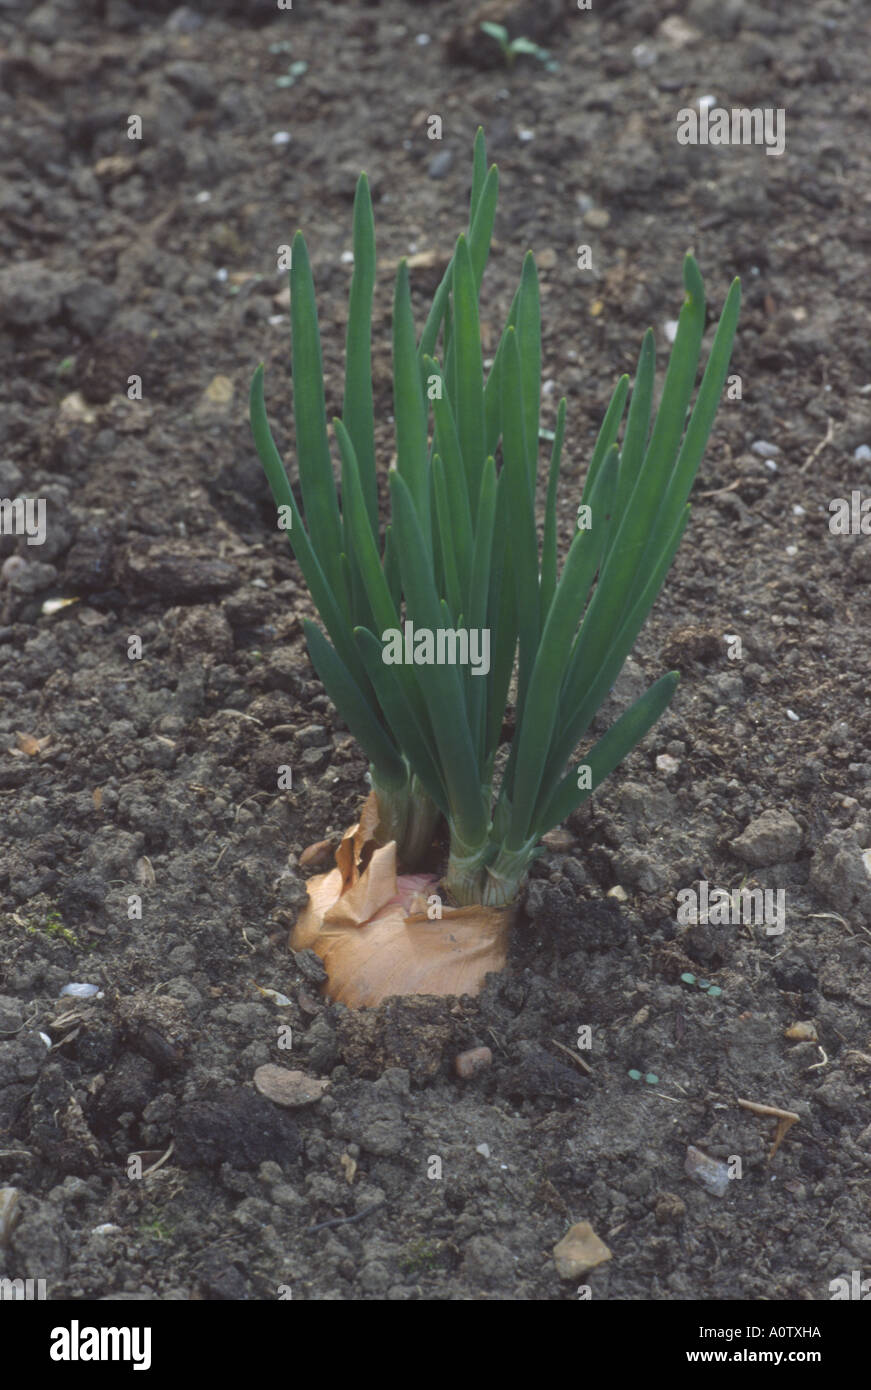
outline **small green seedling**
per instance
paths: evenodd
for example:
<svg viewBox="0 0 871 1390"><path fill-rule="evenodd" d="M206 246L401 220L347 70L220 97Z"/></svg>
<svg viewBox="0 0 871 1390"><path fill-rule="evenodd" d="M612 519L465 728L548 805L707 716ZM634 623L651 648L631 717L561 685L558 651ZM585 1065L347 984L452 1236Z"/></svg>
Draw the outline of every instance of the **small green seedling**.
<svg viewBox="0 0 871 1390"><path fill-rule="evenodd" d="M507 67L512 68L518 56L524 54L534 57L549 67L550 70L555 70L557 65L552 62L549 51L539 46L531 39L521 36L511 40L507 29L502 25L491 22L483 22L480 27L486 34L496 40L502 51Z"/></svg>
<svg viewBox="0 0 871 1390"><path fill-rule="evenodd" d="M172 1240L172 1228L166 1223L162 1217L157 1217L151 1220L143 1219L138 1230L144 1238L151 1238L159 1242Z"/></svg>
<svg viewBox="0 0 871 1390"><path fill-rule="evenodd" d="M52 940L61 940L74 949L80 949L80 943L74 931L63 924L60 914L56 911L49 911L46 916L44 923L38 926L32 919L26 929L29 935L43 934Z"/></svg>
<svg viewBox="0 0 871 1390"><path fill-rule="evenodd" d="M293 86L299 77L303 76L307 70L308 65L305 61L297 60L290 64L287 73L276 78L275 85L280 88L288 88Z"/></svg>
<svg viewBox="0 0 871 1390"><path fill-rule="evenodd" d="M713 985L707 980L698 979L692 972L683 972L680 977L681 981L691 986L694 985L701 989L711 997L720 997L723 992L719 986Z"/></svg>

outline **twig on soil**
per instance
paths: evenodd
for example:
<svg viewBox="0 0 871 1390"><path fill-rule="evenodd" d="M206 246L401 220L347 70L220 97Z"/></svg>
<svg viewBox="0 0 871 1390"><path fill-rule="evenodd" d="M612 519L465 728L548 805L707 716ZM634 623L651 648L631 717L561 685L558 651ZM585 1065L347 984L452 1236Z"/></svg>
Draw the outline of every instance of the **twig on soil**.
<svg viewBox="0 0 871 1390"><path fill-rule="evenodd" d="M587 1062L575 1052L559 1042L555 1039L551 1039L552 1044L565 1053L589 1075L593 1075L593 1070Z"/></svg>
<svg viewBox="0 0 871 1390"><path fill-rule="evenodd" d="M788 1111L784 1109L744 1100L738 1099L737 1104L757 1115L775 1117L778 1121L775 1132L773 1144L768 1156L769 1163L773 1159L784 1137L792 1125L800 1121L800 1117L797 1113Z"/></svg>
<svg viewBox="0 0 871 1390"><path fill-rule="evenodd" d="M714 497L737 490L740 486L743 480L742 478L738 478L730 484L719 489L704 491L696 495L701 499Z"/></svg>
<svg viewBox="0 0 871 1390"><path fill-rule="evenodd" d="M216 715L231 715L246 721L254 723L263 728L263 722L257 718L240 711L230 708L223 708L216 711Z"/></svg>
<svg viewBox="0 0 871 1390"><path fill-rule="evenodd" d="M168 1148L156 1162L142 1172L143 1179L161 1168L168 1160L174 1150L174 1140L170 1142Z"/></svg>
<svg viewBox="0 0 871 1390"><path fill-rule="evenodd" d="M500 1052L506 1055L506 1048L497 1036L497 1035L493 1029L488 1027L487 1032Z"/></svg>
<svg viewBox="0 0 871 1390"><path fill-rule="evenodd" d="M363 1219L386 1204L385 1198L351 1215L324 1221L308 1228L302 1233L311 1234L321 1230L355 1222Z"/></svg>
<svg viewBox="0 0 871 1390"><path fill-rule="evenodd" d="M264 791L260 791L254 793L242 801L236 808L234 819L234 824L240 812L251 800L260 799L264 797L270 798L274 793Z"/></svg>
<svg viewBox="0 0 871 1390"><path fill-rule="evenodd" d="M851 925L844 917L839 914L833 913L816 913L807 915L809 919L821 919L836 920L849 930ZM865 926L860 922L855 922L857 927L871 937L871 930Z"/></svg>
<svg viewBox="0 0 871 1390"><path fill-rule="evenodd" d="M661 1098L678 1102L686 1102L690 1100L689 1092L683 1086L675 1080L670 1083L683 1092L682 1097L673 1097L664 1093L656 1092L653 1093Z"/></svg>
<svg viewBox="0 0 871 1390"><path fill-rule="evenodd" d="M833 441L834 433L834 422L832 417L828 417L826 434L822 441L817 444L800 469L801 472L805 472L816 459L823 450Z"/></svg>
<svg viewBox="0 0 871 1390"><path fill-rule="evenodd" d="M5 1031L0 1031L0 1037L5 1038L14 1036L19 1032L28 1027L33 1023L38 1016L38 1008L29 1018L25 1019L23 1023L16 1029Z"/></svg>

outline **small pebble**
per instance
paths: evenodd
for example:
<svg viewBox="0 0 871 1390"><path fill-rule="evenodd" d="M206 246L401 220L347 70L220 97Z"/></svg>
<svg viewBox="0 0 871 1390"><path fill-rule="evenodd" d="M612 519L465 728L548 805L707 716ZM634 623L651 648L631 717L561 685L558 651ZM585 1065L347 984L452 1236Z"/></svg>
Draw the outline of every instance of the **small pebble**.
<svg viewBox="0 0 871 1390"><path fill-rule="evenodd" d="M490 1158L490 1149L487 1143L476 1144L475 1152L486 1158Z"/></svg>
<svg viewBox="0 0 871 1390"><path fill-rule="evenodd" d="M453 150L445 149L438 152L430 159L427 170L428 176L432 179L437 180L445 177L453 164L454 158Z"/></svg>
<svg viewBox="0 0 871 1390"><path fill-rule="evenodd" d="M691 45L698 41L702 36L701 32L692 25L680 17L675 15L663 20L657 31L658 36L672 47L680 49Z"/></svg>
<svg viewBox="0 0 871 1390"><path fill-rule="evenodd" d="M325 839L307 846L302 852L299 859L299 868L323 865L333 856L335 848L335 840Z"/></svg>
<svg viewBox="0 0 871 1390"><path fill-rule="evenodd" d="M470 1079L492 1064L492 1051L487 1047L483 1046L465 1051L456 1057L454 1066L457 1075L463 1079Z"/></svg>
<svg viewBox="0 0 871 1390"><path fill-rule="evenodd" d="M89 998L100 994L99 986L94 984L72 982L63 987L60 993L61 996L72 996L78 998Z"/></svg>
<svg viewBox="0 0 871 1390"><path fill-rule="evenodd" d="M11 555L5 560L0 568L0 575L4 582L10 582L27 568L27 562L23 557L16 555Z"/></svg>
<svg viewBox="0 0 871 1390"><path fill-rule="evenodd" d="M791 721L795 722L799 722L800 716L791 709L787 708L786 712L787 716Z"/></svg>
<svg viewBox="0 0 871 1390"><path fill-rule="evenodd" d="M278 147L285 146L291 142L291 134L287 131L282 130L274 133L271 138L272 144Z"/></svg>
<svg viewBox="0 0 871 1390"><path fill-rule="evenodd" d="M166 28L172 33L190 34L195 32L204 22L204 17L188 6L180 6L171 13L166 22Z"/></svg>
<svg viewBox="0 0 871 1390"><path fill-rule="evenodd" d="M274 1103L285 1108L298 1108L320 1100L330 1085L329 1080L313 1078L300 1071L291 1070L272 1064L266 1064L256 1069L254 1076L254 1084L257 1091Z"/></svg>
<svg viewBox="0 0 871 1390"><path fill-rule="evenodd" d="M656 756L656 768L667 775L675 773L679 770L680 766L679 760L666 753Z"/></svg>
<svg viewBox="0 0 871 1390"><path fill-rule="evenodd" d="M862 444L855 449L853 457L856 462L871 462L871 447L867 444Z"/></svg>
<svg viewBox="0 0 871 1390"><path fill-rule="evenodd" d="M670 343L674 342L677 334L678 324L678 320L668 320L663 324L663 329L666 340Z"/></svg>
<svg viewBox="0 0 871 1390"><path fill-rule="evenodd" d="M658 56L656 50L648 44L640 43L632 47L631 54L636 67L643 70L652 67L657 61Z"/></svg>
<svg viewBox="0 0 871 1390"><path fill-rule="evenodd" d="M688 1146L686 1156L685 1171L689 1177L707 1190L712 1196L723 1197L728 1189L730 1180L727 1165L712 1158L693 1146Z"/></svg>
<svg viewBox="0 0 871 1390"><path fill-rule="evenodd" d="M774 444L764 440L757 440L752 443L751 448L754 453L765 459L774 459L780 452L780 448Z"/></svg>
<svg viewBox="0 0 871 1390"><path fill-rule="evenodd" d="M583 220L585 225L595 230L604 230L609 226L611 218L608 210L601 208L593 207L584 213Z"/></svg>
<svg viewBox="0 0 871 1390"><path fill-rule="evenodd" d="M528 143L535 139L535 131L525 128L517 131L518 138L521 142Z"/></svg>

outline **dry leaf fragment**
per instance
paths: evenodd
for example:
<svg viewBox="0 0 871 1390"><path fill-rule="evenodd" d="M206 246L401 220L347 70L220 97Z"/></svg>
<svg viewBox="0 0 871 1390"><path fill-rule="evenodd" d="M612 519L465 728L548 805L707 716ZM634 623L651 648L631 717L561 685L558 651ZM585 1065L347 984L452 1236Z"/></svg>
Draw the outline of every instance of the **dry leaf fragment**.
<svg viewBox="0 0 871 1390"><path fill-rule="evenodd" d="M590 1271L599 1265L612 1259L612 1252L596 1234L589 1222L575 1223L552 1251L559 1277L565 1279L574 1279Z"/></svg>
<svg viewBox="0 0 871 1390"><path fill-rule="evenodd" d="M155 885L156 881L156 875L152 864L150 860L147 856L142 856L137 862L135 868L135 874L137 882L143 886L150 887Z"/></svg>
<svg viewBox="0 0 871 1390"><path fill-rule="evenodd" d="M292 1004L292 1000L287 996L279 991L268 987L262 987L252 980L249 984L264 997L268 999L277 1006L282 1007L286 1007Z"/></svg>
<svg viewBox="0 0 871 1390"><path fill-rule="evenodd" d="M20 731L16 731L16 739L19 750L31 756L36 756L51 742L51 734L42 738L38 738Z"/></svg>
<svg viewBox="0 0 871 1390"><path fill-rule="evenodd" d="M796 1022L785 1030L784 1036L790 1040L799 1041L805 1041L818 1042L818 1037L816 1027L812 1021L807 1022Z"/></svg>
<svg viewBox="0 0 871 1390"><path fill-rule="evenodd" d="M97 160L92 170L97 178L106 178L119 179L125 177L135 169L135 161L130 157L122 155L110 155Z"/></svg>

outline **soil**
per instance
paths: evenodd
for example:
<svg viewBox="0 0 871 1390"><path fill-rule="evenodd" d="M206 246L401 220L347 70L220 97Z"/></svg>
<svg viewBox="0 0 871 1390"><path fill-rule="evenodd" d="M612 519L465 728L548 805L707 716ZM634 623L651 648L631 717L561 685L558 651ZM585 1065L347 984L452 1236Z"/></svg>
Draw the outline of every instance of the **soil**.
<svg viewBox="0 0 871 1390"><path fill-rule="evenodd" d="M0 8L0 357L0 496L46 499L45 543L0 539L0 879L0 1184L21 1194L0 1250L0 1276L46 1278L49 1299L574 1300L583 1284L597 1300L827 1300L831 1280L871 1268L871 885L861 853L871 844L871 722L867 633L871 539L831 533L829 501L871 487L869 12L860 0L595 4L470 11L461 4L188 5L4 0ZM367 789L365 760L311 672L299 621L314 611L275 517L246 424L247 382L261 359L278 438L291 461L287 309L276 251L304 228L318 288L329 412L340 408L353 184L364 167L373 188L380 265L374 329L377 441L385 473L391 456L390 268L402 254L431 252L412 276L419 325L466 214L472 138L482 123L502 184L483 302L485 346L493 350L528 246L540 261L547 428L566 393L569 424L560 494L566 544L602 410L651 323L662 362L681 300L681 258L692 247L707 281L711 331L732 276L741 275L745 297L733 364L742 396L722 403L696 487L691 524L663 594L614 693L610 713L670 666L683 676L667 716L535 863L507 967L476 999L407 998L354 1014L323 999L318 959L289 953L287 935L306 896L302 851L353 823ZM784 108L787 150L678 144L676 113L708 93L724 106ZM786 930L679 922L677 893L700 882L785 892ZM286 1110L256 1090L253 1073L269 1062L330 1082L320 1099ZM579 1221L589 1221L613 1257L582 1277L560 1277L552 1247ZM507 13L512 34L533 33L559 66L522 56L510 70L476 24ZM739 1174L719 1197L684 1170L690 1145ZM781 1107L800 1117L770 1158L776 1122L737 1101ZM492 1063L461 1081L456 1056L487 1046ZM293 791L275 789L280 765L293 767ZM61 994L71 982L99 987L88 998ZM430 114L443 119L442 141L427 138ZM591 245L593 270L578 269L580 244Z"/></svg>

